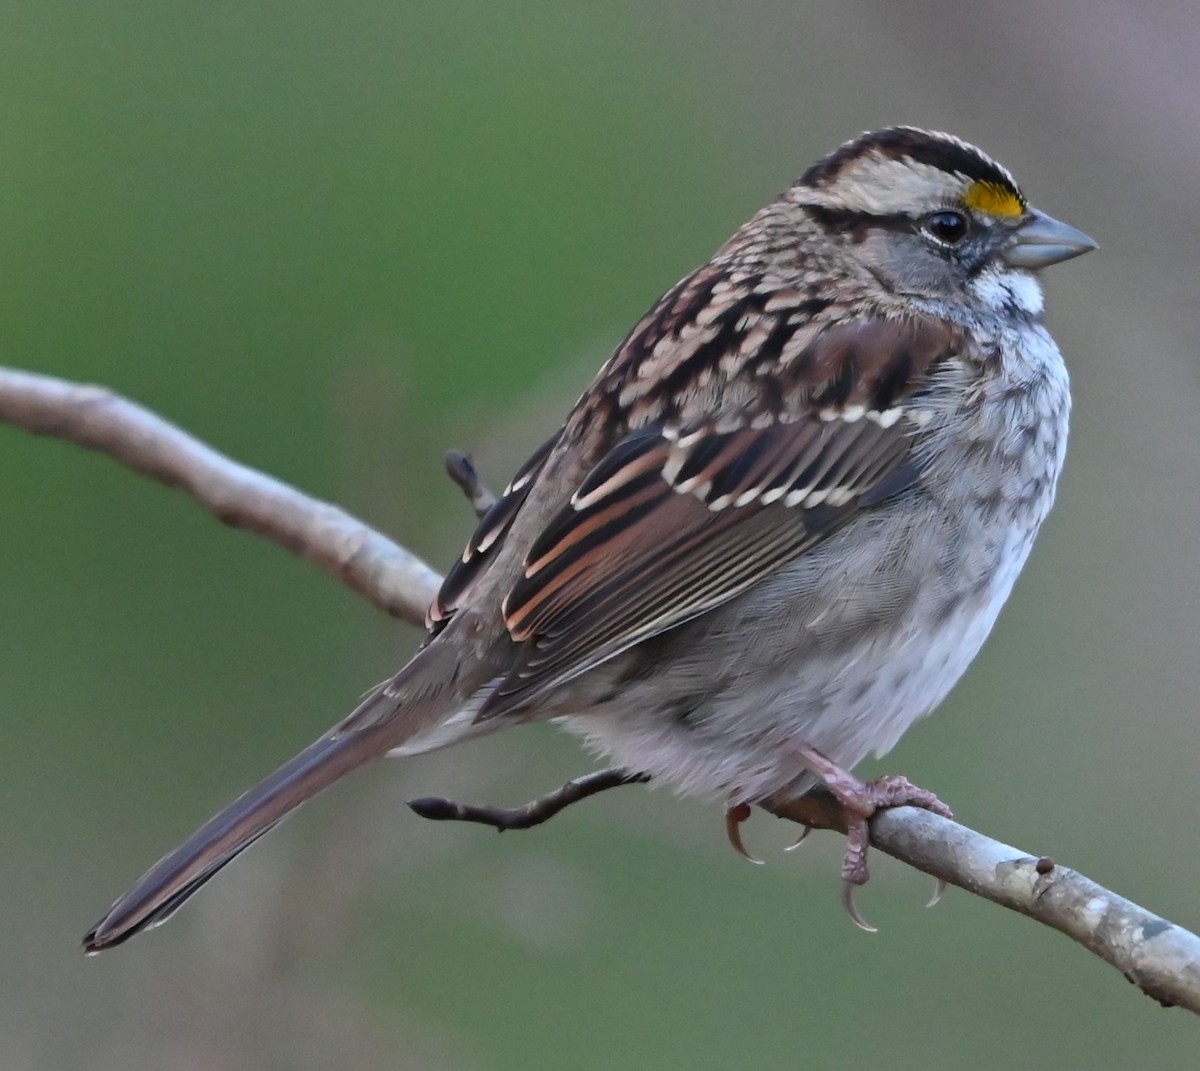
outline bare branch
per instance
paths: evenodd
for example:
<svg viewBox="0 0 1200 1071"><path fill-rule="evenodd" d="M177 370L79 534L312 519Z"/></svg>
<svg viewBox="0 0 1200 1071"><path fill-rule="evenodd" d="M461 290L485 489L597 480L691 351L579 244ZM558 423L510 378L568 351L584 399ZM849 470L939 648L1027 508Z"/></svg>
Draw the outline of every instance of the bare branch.
<svg viewBox="0 0 1200 1071"><path fill-rule="evenodd" d="M337 507L304 494L278 480L231 460L158 416L104 388L0 367L0 420L35 434L59 438L108 455L132 470L168 486L182 489L225 524L250 530L306 558L388 614L419 625L440 581L436 573L416 556Z"/></svg>
<svg viewBox="0 0 1200 1071"><path fill-rule="evenodd" d="M931 812L910 806L880 810L870 821L870 844L916 869L1034 919L1070 937L1118 969L1132 983L1165 1006L1179 1006L1200 1015L1200 937L1148 911L1073 870L1059 865L1047 857L1033 856ZM775 816L813 828L846 831L842 808L830 794L819 790L796 800L768 801L763 807Z"/></svg>
<svg viewBox="0 0 1200 1071"><path fill-rule="evenodd" d="M389 614L419 623L438 585L438 576L415 556L341 510L227 458L148 411L104 389L0 367L0 419L32 433L60 438L107 454L132 470L188 493L224 523L251 530L303 556ZM1200 1014L1200 938L1047 858L1030 855L927 811L903 807L878 812L870 823L871 844L911 866L1037 920L1069 936L1111 964L1155 1000ZM579 798L637 779L623 771L603 771L574 781L517 813L475 808L449 814L450 801L424 802L432 817L479 819L519 815L506 829L543 821ZM764 805L772 814L808 827L845 830L840 805L826 794L812 793L798 800L770 800ZM460 481L478 511L487 499L471 467Z"/></svg>
<svg viewBox="0 0 1200 1071"><path fill-rule="evenodd" d="M939 900L941 883L951 884L1034 919L1070 937L1121 971L1128 980L1165 1006L1179 1006L1200 1014L1200 938L1044 856L1036 858L927 810L910 807L881 809L869 822L871 845L939 880ZM515 809L469 805L436 796L412 801L408 805L420 816L437 821L464 821L486 825L501 831L532 828L552 818L568 806L608 789L651 780L648 776L613 767L584 775ZM798 799L765 802L763 810L806 828L847 832L843 806L826 790L819 788Z"/></svg>

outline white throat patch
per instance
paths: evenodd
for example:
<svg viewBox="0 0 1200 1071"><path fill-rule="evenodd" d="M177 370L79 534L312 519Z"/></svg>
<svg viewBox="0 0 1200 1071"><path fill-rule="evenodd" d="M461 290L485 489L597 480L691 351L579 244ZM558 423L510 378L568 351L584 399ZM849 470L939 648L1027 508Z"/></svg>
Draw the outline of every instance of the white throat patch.
<svg viewBox="0 0 1200 1071"><path fill-rule="evenodd" d="M987 307L999 311L1015 308L1032 317L1040 316L1044 309L1044 294L1039 282L1031 273L995 266L984 271L970 283L970 287L981 303Z"/></svg>

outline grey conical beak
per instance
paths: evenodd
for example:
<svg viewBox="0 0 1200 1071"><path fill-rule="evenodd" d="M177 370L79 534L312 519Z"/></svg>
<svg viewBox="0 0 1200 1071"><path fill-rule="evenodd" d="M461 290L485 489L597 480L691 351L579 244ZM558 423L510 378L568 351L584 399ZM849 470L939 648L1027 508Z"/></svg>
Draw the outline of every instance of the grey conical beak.
<svg viewBox="0 0 1200 1071"><path fill-rule="evenodd" d="M1081 255L1097 248L1097 243L1083 232L1044 213L1031 209L1031 217L1018 228L1013 236L1012 243L1001 255L1010 266L1028 269L1040 269Z"/></svg>

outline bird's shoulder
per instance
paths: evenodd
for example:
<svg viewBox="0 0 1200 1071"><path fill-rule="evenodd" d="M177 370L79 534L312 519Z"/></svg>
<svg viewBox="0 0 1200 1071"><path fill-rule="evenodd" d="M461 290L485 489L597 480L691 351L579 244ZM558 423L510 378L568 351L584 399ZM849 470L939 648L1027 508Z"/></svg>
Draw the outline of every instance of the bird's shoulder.
<svg viewBox="0 0 1200 1071"><path fill-rule="evenodd" d="M559 538L579 550L585 545L581 502L593 516L611 491L614 510L640 481L664 480L673 490L700 498L706 507L751 504L755 494L803 506L802 488L783 483L785 461L807 451L828 458L825 484L807 489L813 505L849 496L853 485L836 486L835 458L842 457L842 475L862 476L877 461L880 474L904 452L904 402L920 390L937 364L964 348L963 330L953 323L868 300L834 296L837 287L826 273L786 274L762 264L719 255L668 290L632 328L570 412L561 429L529 458L479 525L430 608L430 627L439 631L456 611L475 599L498 604L525 580L530 554ZM631 520L627 500L621 517Z"/></svg>

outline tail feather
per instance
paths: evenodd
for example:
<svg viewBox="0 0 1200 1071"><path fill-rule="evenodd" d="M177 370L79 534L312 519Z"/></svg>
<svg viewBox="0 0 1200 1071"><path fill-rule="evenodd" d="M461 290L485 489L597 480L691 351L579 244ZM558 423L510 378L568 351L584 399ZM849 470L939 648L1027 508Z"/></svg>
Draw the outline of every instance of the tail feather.
<svg viewBox="0 0 1200 1071"><path fill-rule="evenodd" d="M323 736L199 828L189 839L153 865L84 938L84 950L90 954L115 946L142 931L161 924L219 870L308 799L357 766L382 753L374 734L328 735Z"/></svg>
<svg viewBox="0 0 1200 1071"><path fill-rule="evenodd" d="M442 641L423 647L402 671L373 691L344 720L210 820L145 873L83 939L85 952L95 953L114 946L144 930L159 925L226 864L310 798L361 764L434 733L439 747L451 741L451 736L436 731L440 722L462 707L464 698L480 688L492 674L484 660L464 668L455 649ZM458 726L458 735L470 735L470 724Z"/></svg>

